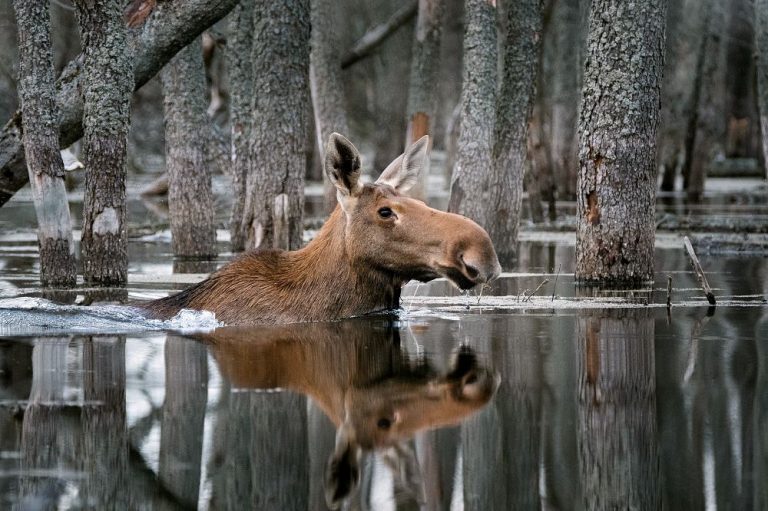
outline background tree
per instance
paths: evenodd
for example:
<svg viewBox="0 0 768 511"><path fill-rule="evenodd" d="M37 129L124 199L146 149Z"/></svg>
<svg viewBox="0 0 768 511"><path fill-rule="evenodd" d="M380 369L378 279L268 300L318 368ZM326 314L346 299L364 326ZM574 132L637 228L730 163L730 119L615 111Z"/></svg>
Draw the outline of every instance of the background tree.
<svg viewBox="0 0 768 511"><path fill-rule="evenodd" d="M659 112L659 93L664 51L664 25L667 0L654 0L641 4L627 4L613 0L593 0L591 6L582 102L579 125L580 141L580 169L577 202L576 278L583 282L608 282L645 281L653 279L653 252L655 235L656 159L656 140Z"/></svg>
<svg viewBox="0 0 768 511"><path fill-rule="evenodd" d="M757 93L761 134L761 146L764 162L768 161L768 0L756 0L755 5L755 42L757 62L756 64L757 84ZM768 171L764 174L768 177Z"/></svg>
<svg viewBox="0 0 768 511"><path fill-rule="evenodd" d="M209 138L210 131L205 102L206 87L203 66L201 38L198 38L174 57L161 73L164 98L165 124L165 148L169 182L169 210L174 255L182 257L208 258L216 255L216 233L214 219L214 210L210 171L206 159L206 142Z"/></svg>
<svg viewBox="0 0 768 511"><path fill-rule="evenodd" d="M40 256L40 279L44 286L72 286L76 284L76 266L70 213L64 182L64 167L59 150L58 131L58 109L56 105L51 47L51 26L48 2L44 0L14 0L18 30L19 46L19 93L22 105L22 119L25 154L38 224L38 240Z"/></svg>
<svg viewBox="0 0 768 511"><path fill-rule="evenodd" d="M116 0L76 0L76 4L85 58L84 71L85 75L83 120L84 130L83 154L86 171L83 228L81 241L84 279L87 283L101 285L124 285L127 281L127 239L125 225L126 137L129 125L130 97L133 87L131 58L128 53L126 30L122 20L121 3Z"/></svg>
<svg viewBox="0 0 768 511"><path fill-rule="evenodd" d="M253 95L252 118L249 148L249 165L243 223L248 247L299 248L302 242L305 159L305 145L307 125L307 102L309 55L309 0L293 0L267 1L263 0L256 3L254 13L254 34L258 35L252 47L253 90L260 92Z"/></svg>

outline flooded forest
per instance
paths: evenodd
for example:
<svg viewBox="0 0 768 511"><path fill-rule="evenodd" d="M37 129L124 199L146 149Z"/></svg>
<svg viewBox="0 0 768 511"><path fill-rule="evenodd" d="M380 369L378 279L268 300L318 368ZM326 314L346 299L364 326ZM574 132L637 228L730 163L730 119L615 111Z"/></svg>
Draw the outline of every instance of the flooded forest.
<svg viewBox="0 0 768 511"><path fill-rule="evenodd" d="M237 510L764 510L768 503L768 0L11 0L0 3L0 458L0 510Z"/></svg>

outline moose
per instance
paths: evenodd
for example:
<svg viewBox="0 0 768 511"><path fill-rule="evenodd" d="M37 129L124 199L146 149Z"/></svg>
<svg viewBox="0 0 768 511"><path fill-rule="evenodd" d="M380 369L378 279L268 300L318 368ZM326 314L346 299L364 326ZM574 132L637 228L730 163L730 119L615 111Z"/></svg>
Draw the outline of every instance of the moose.
<svg viewBox="0 0 768 511"><path fill-rule="evenodd" d="M323 170L336 188L338 204L315 238L303 248L293 251L267 249L248 252L216 271L207 279L176 294L140 305L149 316L158 319L170 319L182 309L208 310L226 325L307 322L334 320L398 307L402 285L410 280L429 281L443 276L462 290L488 284L500 274L501 268L491 240L485 230L466 217L433 209L422 202L403 195L414 183L427 162L429 142L426 135L411 145L383 171L375 183L365 185L361 179L361 157L354 145L340 134L332 133L327 144Z"/></svg>
<svg viewBox="0 0 768 511"><path fill-rule="evenodd" d="M208 344L221 373L234 388L270 389L279 388L309 396L337 428L335 450L330 454L325 477L326 500L331 509L335 509L353 492L359 480L362 455L374 451L380 453L393 470L395 477L409 474L402 486L418 495L419 468L413 451L407 441L419 431L457 424L487 404L499 386L499 374L481 364L476 354L466 345L454 350L448 369L442 373L437 371L425 360L411 360L400 345L400 332L391 320L358 318L341 322L323 322L306 325L268 325L257 327L224 327L197 337Z"/></svg>

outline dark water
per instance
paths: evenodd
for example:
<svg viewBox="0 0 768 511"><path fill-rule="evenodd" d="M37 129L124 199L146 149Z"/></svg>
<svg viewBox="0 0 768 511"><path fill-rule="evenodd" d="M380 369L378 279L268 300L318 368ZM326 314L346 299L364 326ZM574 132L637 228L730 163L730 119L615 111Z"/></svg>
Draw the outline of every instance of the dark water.
<svg viewBox="0 0 768 511"><path fill-rule="evenodd" d="M43 308L33 316L0 316L0 509L326 509L326 501L336 499L345 509L412 510L768 509L768 263L759 253L700 252L719 304L708 309L677 237L660 235L656 252L656 282L652 287L622 292L594 292L573 286L573 235L540 236L523 232L516 271L498 282L488 298L464 300L443 282L407 287L401 314L320 324L242 329L223 328L193 335L146 329L134 320ZM135 197L132 201L129 298L149 298L186 286L190 277L176 275L167 236L153 234L163 224ZM0 300L39 295L34 218L29 202L19 201L0 208ZM719 214L749 216L749 208L738 201L719 205ZM669 275L674 287L670 312L664 306ZM230 258L223 238L219 265ZM527 303L523 301L544 279L548 280ZM675 203L660 210L686 212Z"/></svg>

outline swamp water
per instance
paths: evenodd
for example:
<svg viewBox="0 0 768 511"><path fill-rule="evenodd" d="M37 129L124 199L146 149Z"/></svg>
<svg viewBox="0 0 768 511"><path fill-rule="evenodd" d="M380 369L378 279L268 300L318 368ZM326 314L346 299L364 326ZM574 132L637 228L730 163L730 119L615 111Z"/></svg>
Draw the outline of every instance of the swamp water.
<svg viewBox="0 0 768 511"><path fill-rule="evenodd" d="M74 304L54 305L39 296L33 208L22 194L0 210L0 509L325 509L328 461L349 446L359 455L359 483L345 504L350 509L466 509L489 510L554 509L768 509L768 263L762 254L735 252L699 254L719 304L710 309L690 269L679 235L660 233L656 253L656 282L653 289L594 292L573 286L574 247L572 234L522 232L519 264L480 297L461 297L444 282L406 286L401 312L322 324L243 328L218 327L213 318L195 312L166 323L145 321L125 307L76 305L91 300L86 289L69 298ZM131 229L129 299L149 299L198 281L202 274L175 274L169 240L141 202L131 200ZM667 311L667 276L673 276L672 308ZM219 265L229 258L223 232Z"/></svg>

